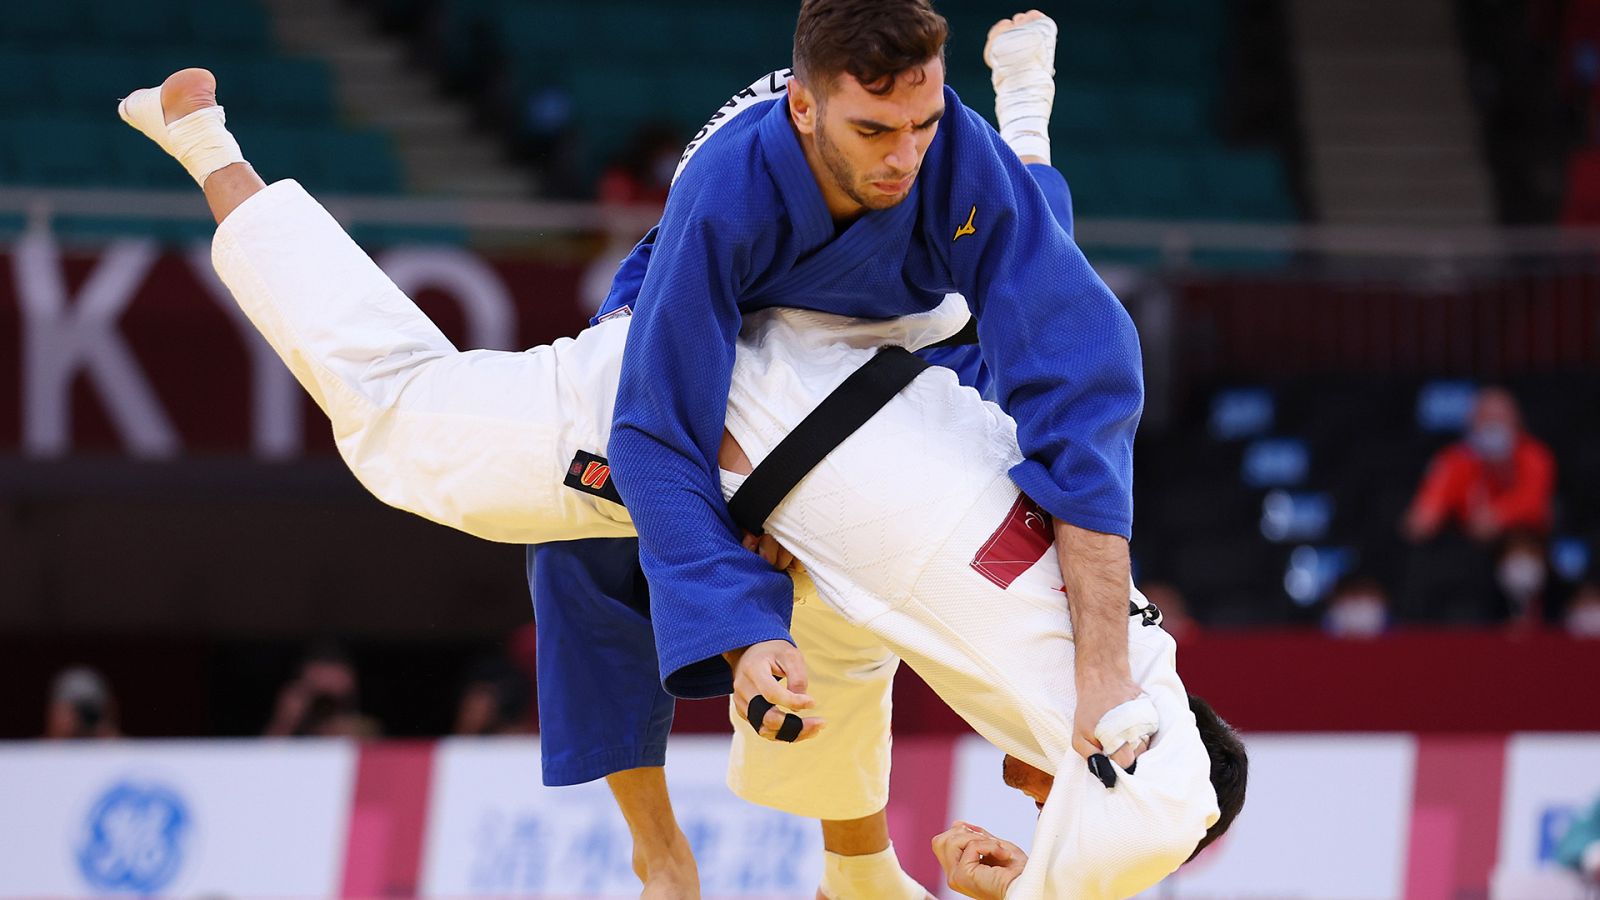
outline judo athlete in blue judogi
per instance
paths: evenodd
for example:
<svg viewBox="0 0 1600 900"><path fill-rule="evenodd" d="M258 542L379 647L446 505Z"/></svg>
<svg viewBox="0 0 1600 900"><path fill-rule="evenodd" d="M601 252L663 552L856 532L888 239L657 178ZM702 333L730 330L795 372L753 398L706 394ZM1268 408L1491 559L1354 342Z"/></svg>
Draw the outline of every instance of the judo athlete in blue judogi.
<svg viewBox="0 0 1600 900"><path fill-rule="evenodd" d="M631 770L663 767L675 700L660 686L654 637L649 623L649 588L637 562L638 540L619 538L555 542L528 547L529 575L540 636L539 672L542 772L546 785L573 785ZM810 743L775 751L749 730L736 730L730 787L751 802L833 822L881 817L887 798L888 767L861 765L862 760L888 757L889 689L898 660L870 634L844 641L816 609L805 609L797 626L799 647L812 655L812 692L827 709L852 709L856 721L848 729L840 722ZM841 870L877 868L881 880L900 868L884 842L851 847L828 829L829 887L844 879ZM608 298L591 322L630 313L647 268L654 230L621 265ZM919 351L928 361L954 369L965 383L989 397L993 382L975 343L962 343ZM1028 165L1057 224L1071 236L1073 228L1071 195L1059 171L1041 162ZM787 69L755 82L733 108L740 114L752 108L751 98L780 98L787 88ZM853 685L852 695L831 696L829 679L818 669L830 667L874 674L872 681ZM671 815L662 792L658 811ZM860 850L844 857L838 850ZM644 774L653 783L659 773Z"/></svg>
<svg viewBox="0 0 1600 900"><path fill-rule="evenodd" d="M665 218L625 263L598 318L637 313L634 327L660 322L665 347L630 338L630 373L658 367L655 384L635 382L646 416L629 421L626 379L609 460L623 478L636 461L668 478L674 467L706 473L704 490L676 491L687 513L658 515L681 564L659 569L692 602L682 628L707 649L722 634L744 633L745 644L782 630L788 619L789 580L739 548L712 477L715 465L682 453L686 440L699 449L698 424L719 435L722 414L666 428L677 444L651 436L648 413L693 411L700 393L719 398L727 386L718 361L743 312L779 304L882 317L917 310L960 286L974 299L987 354L1014 375L999 382L1016 407L1035 410L1032 439L1075 490L1050 489L1055 507L1086 528L1127 534L1129 445L1141 398L1136 344L1125 314L1070 243L1071 207L1064 180L1049 166L1030 166L1037 188L1011 150L948 90L942 91L943 123L913 118L910 130L927 136L927 158L904 200L842 222L834 217L793 125L781 78L768 78L733 99L690 147ZM594 633L616 622L617 601L636 610L638 625L651 607L644 580L614 545L583 542L539 548L533 578L542 636L574 625L606 650L586 661L583 641L559 640L540 670L575 690L541 693L546 779L567 784L609 774L615 766L661 766L672 701L637 673L641 660L654 657L642 638L629 646ZM817 795L817 781L762 778L762 748L740 731L730 784L747 799L826 818L849 818L881 809L882 790L859 791L853 812L797 809L798 794ZM679 694L715 694L728 679L722 659L691 649L674 661L658 592L656 624L664 652L661 672ZM763 614L745 615L739 579L714 575L717 539L725 532L745 579L777 588ZM985 359L969 347L930 351L980 388L990 387ZM586 591L619 575L595 577L591 568L622 565L633 595L609 598ZM1048 474L1041 462L1019 466L1019 483L1036 484ZM693 261L735 257L744 270L730 275ZM631 427L646 456L624 458L622 431ZM1030 235L1051 215L1065 227L1066 235ZM720 226L728 247L707 246ZM1034 146L1048 155L1041 121ZM649 728L618 729L617 722L649 723ZM671 278L685 278L689 286L674 294ZM623 670L638 678L637 688L624 686ZM1073 358L1072 371L1051 359Z"/></svg>

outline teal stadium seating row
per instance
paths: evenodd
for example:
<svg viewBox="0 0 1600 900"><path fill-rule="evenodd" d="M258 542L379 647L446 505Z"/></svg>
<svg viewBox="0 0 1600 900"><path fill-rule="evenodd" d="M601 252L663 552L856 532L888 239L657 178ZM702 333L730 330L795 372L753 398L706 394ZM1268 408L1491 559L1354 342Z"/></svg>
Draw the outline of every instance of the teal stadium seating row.
<svg viewBox="0 0 1600 900"><path fill-rule="evenodd" d="M180 188L190 183L180 167L115 117L116 100L133 88L155 84L168 73L186 66L203 66L217 73L231 125L257 169L267 178L295 177L316 190L332 193L388 193L403 190L403 178L389 137L375 130L349 127L338 120L333 79L325 63L276 53L266 10L255 0L52 0L9 5L0 19L0 182L51 187ZM87 221L59 223L72 234L122 233L131 228L166 237L185 237L209 227L204 223L144 225Z"/></svg>
<svg viewBox="0 0 1600 900"><path fill-rule="evenodd" d="M318 60L237 54L201 48L193 51L170 50L159 53L137 53L84 50L7 52L0 56L0 106L10 113L57 111L68 115L95 116L114 115L117 100L134 87L152 85L177 68L200 65L218 74L221 103L238 117L290 123L328 123L334 116L332 80L325 65Z"/></svg>
<svg viewBox="0 0 1600 900"><path fill-rule="evenodd" d="M180 188L190 183L182 168L133 130L106 116L92 117L24 115L0 119L0 182L42 186L122 188L139 187ZM233 129L257 170L270 180L292 176L314 190L350 193L386 193L400 189L401 179L386 135L372 131L319 126L294 126L245 123Z"/></svg>
<svg viewBox="0 0 1600 900"><path fill-rule="evenodd" d="M1062 26L1057 59L1058 88L1052 132L1056 161L1071 179L1079 213L1086 216L1286 221L1297 217L1282 159L1275 150L1226 147L1215 126L1228 12L1226 0L1073 0L1038 4ZM581 5L555 0L452 0L445 9L444 45L446 65L468 69L489 41L509 65L511 78L523 95L556 88L567 92L593 171L617 154L642 122L664 120L691 134L732 91L789 59L793 24L793 5L651 4L637 0ZM964 99L989 116L992 96L980 49L996 16L991 2L948 0L935 4L951 22L948 81Z"/></svg>
<svg viewBox="0 0 1600 900"><path fill-rule="evenodd" d="M270 32L265 11L255 3L202 0L133 0L129 2L107 2L103 0L51 0L7 4L5 16L0 16L0 46L27 49L46 47L218 47L233 50L262 50L270 44Z"/></svg>

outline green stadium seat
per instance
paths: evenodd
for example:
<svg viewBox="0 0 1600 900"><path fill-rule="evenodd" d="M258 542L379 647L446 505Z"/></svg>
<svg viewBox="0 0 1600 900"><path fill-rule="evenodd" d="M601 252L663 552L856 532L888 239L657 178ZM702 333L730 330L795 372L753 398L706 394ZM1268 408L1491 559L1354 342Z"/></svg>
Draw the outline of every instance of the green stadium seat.
<svg viewBox="0 0 1600 900"><path fill-rule="evenodd" d="M84 36L85 4L79 0L48 0L44 2L29 2L8 3L3 15L0 15L0 42L10 47L31 50L52 47L72 46L81 42Z"/></svg>
<svg viewBox="0 0 1600 900"><path fill-rule="evenodd" d="M182 31L182 6L175 0L138 0L138 2L93 2L88 5L86 19L78 28L85 27L98 45L108 48L166 46L178 42Z"/></svg>
<svg viewBox="0 0 1600 900"><path fill-rule="evenodd" d="M108 144L111 151L119 185L128 188L140 187L168 190L175 190L193 186L193 181L181 166L146 137L129 127L109 135Z"/></svg>
<svg viewBox="0 0 1600 900"><path fill-rule="evenodd" d="M720 66L715 68L687 68L666 73L666 104L661 117L680 127L686 140L738 91L752 82L762 73Z"/></svg>
<svg viewBox="0 0 1600 900"><path fill-rule="evenodd" d="M1118 92L1116 103L1127 134L1142 141L1157 142L1190 143L1204 140L1209 131L1210 117L1206 99L1192 91L1177 87L1138 87L1124 89Z"/></svg>
<svg viewBox="0 0 1600 900"><path fill-rule="evenodd" d="M1059 77L1092 79L1108 81L1129 80L1138 76L1137 62L1133 55L1126 33L1109 28L1088 27L1062 30L1058 38L1056 66Z"/></svg>
<svg viewBox="0 0 1600 900"><path fill-rule="evenodd" d="M321 180L320 163L312 135L316 129L286 127L254 122L232 126L233 131L251 164L265 181L271 182L286 178L293 178L311 186Z"/></svg>
<svg viewBox="0 0 1600 900"><path fill-rule="evenodd" d="M302 124L314 124L331 120L334 107L333 88L327 68L321 61L307 59L266 57L237 65L238 83L245 91L253 114L277 120Z"/></svg>
<svg viewBox="0 0 1600 900"><path fill-rule="evenodd" d="M1107 152L1106 160L1111 180L1121 198L1125 215L1156 218L1196 218L1204 215L1204 200L1198 189L1199 183L1197 168L1186 154L1143 147L1121 147Z"/></svg>
<svg viewBox="0 0 1600 900"><path fill-rule="evenodd" d="M1268 150L1234 151L1219 150L1206 155L1202 160L1202 181L1208 201L1216 217L1242 218L1261 221L1289 221L1296 217L1282 160L1276 152Z"/></svg>
<svg viewBox="0 0 1600 900"><path fill-rule="evenodd" d="M1136 26L1140 9L1132 0L1117 0L1111 3L1104 0L1065 0L1054 4L1047 10L1058 23L1063 31L1076 27L1089 26L1109 27L1124 30Z"/></svg>
<svg viewBox="0 0 1600 900"><path fill-rule="evenodd" d="M264 10L252 0L232 0L228 2L213 0L189 0L184 8L182 17L188 32L196 44L209 48L220 48L236 51L262 51L270 45L270 27Z"/></svg>
<svg viewBox="0 0 1600 900"><path fill-rule="evenodd" d="M67 117L30 116L12 120L6 130L17 177L21 183L64 187L115 186L117 173L110 148L110 137L119 128L126 128L119 122L107 122Z"/></svg>
<svg viewBox="0 0 1600 900"><path fill-rule="evenodd" d="M45 54L16 51L0 52L0 109L10 114L24 114L37 110L44 110L50 107L53 95L50 90L50 75Z"/></svg>
<svg viewBox="0 0 1600 900"><path fill-rule="evenodd" d="M1111 217L1122 215L1121 199L1112 180L1102 151L1095 145L1082 143L1071 145L1055 142L1052 148L1052 164L1066 176L1072 196L1075 216L1098 217Z"/></svg>
<svg viewBox="0 0 1600 900"><path fill-rule="evenodd" d="M85 50L50 55L47 64L47 74L55 107L58 111L91 117L113 114L118 100L134 88L150 84L136 58Z"/></svg>
<svg viewBox="0 0 1600 900"><path fill-rule="evenodd" d="M25 215L20 213L0 213L0 239L10 241L21 237L27 226L27 219Z"/></svg>
<svg viewBox="0 0 1600 900"><path fill-rule="evenodd" d="M1135 62L1141 77L1164 81L1188 81L1192 83L1215 83L1220 69L1220 56L1215 36L1188 31L1150 30L1139 32L1132 44Z"/></svg>
<svg viewBox="0 0 1600 900"><path fill-rule="evenodd" d="M1214 41L1225 29L1228 19L1228 0L1120 0L1116 5L1125 7L1126 12L1136 17L1140 27L1147 28L1153 26L1184 31L1193 34L1204 35L1208 41Z"/></svg>
<svg viewBox="0 0 1600 900"><path fill-rule="evenodd" d="M327 129L316 136L317 167L322 176L322 182L330 189L341 193L372 194L393 193L402 189L403 181L389 138L384 133L368 130L356 131Z"/></svg>
<svg viewBox="0 0 1600 900"><path fill-rule="evenodd" d="M951 72L947 77L947 85L953 89L964 104L984 117L991 125L995 125L995 113L992 100L993 92L987 79L979 77L976 72Z"/></svg>
<svg viewBox="0 0 1600 900"><path fill-rule="evenodd" d="M793 32L798 4L770 9L764 6L744 7L735 6L717 10L686 21L691 38L707 58L721 58L739 62L741 68L749 67L753 70L743 79L746 84L765 72L789 65L792 59Z"/></svg>
<svg viewBox="0 0 1600 900"><path fill-rule="evenodd" d="M1087 139L1096 141L1117 135L1119 131L1120 112L1117 107L1114 90L1078 82L1062 82L1058 84L1052 112L1052 137L1069 143L1075 140Z"/></svg>

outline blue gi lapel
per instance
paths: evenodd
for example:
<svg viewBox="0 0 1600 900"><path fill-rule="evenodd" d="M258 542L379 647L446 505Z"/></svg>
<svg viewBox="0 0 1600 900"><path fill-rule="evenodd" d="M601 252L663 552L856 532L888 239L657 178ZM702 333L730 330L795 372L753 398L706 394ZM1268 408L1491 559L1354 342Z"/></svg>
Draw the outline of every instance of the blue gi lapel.
<svg viewBox="0 0 1600 900"><path fill-rule="evenodd" d="M832 220L820 190L811 172L790 122L787 99L780 98L767 112L760 124L760 141L769 167L793 227L796 242L804 255L830 242L834 232Z"/></svg>
<svg viewBox="0 0 1600 900"><path fill-rule="evenodd" d="M761 287L760 305L793 305L811 308L816 302L818 289L877 256L885 259L898 276L915 224L920 198L920 177L906 200L888 209L867 212L835 238L834 223L788 118L787 104L780 100L761 123L761 143L794 229L799 252L793 267ZM878 296L873 301L881 305L889 298Z"/></svg>

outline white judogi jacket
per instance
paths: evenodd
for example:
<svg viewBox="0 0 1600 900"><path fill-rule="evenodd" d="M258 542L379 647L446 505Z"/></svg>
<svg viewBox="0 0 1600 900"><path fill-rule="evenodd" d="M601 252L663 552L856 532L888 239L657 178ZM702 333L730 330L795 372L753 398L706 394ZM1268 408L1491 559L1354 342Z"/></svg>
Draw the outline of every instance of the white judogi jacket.
<svg viewBox="0 0 1600 900"><path fill-rule="evenodd" d="M1075 703L1073 642L1061 580L1047 524L1026 508L1006 473L1019 458L1013 422L944 369L926 371L808 475L768 521L768 529L804 563L827 605L851 625L870 632L906 661L961 715L996 746L1057 777L1024 872L1007 893L1010 898L1124 897L1152 885L1183 862L1218 813L1205 754L1176 671L1174 643L1161 629L1130 618L1130 656L1135 678L1157 704L1161 729L1137 768L1106 790L1070 747ZM562 484L576 450L604 453L628 320L622 318L527 352L458 351L296 183L278 182L244 203L217 229L213 263L243 309L332 421L338 450L363 485L387 503L484 538L523 543L633 534L625 509ZM955 296L936 311L895 320L859 320L795 310L771 310L746 317L730 392L726 426L756 464L832 389L884 344L922 347L958 330L968 316L964 301ZM725 473L725 492L731 495L740 477Z"/></svg>

